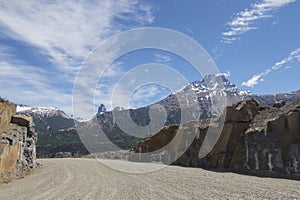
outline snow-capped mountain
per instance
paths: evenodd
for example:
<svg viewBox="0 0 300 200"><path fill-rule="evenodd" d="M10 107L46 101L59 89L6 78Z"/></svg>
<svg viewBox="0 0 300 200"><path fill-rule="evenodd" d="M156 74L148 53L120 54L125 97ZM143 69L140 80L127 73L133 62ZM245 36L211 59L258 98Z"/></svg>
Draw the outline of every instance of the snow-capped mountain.
<svg viewBox="0 0 300 200"><path fill-rule="evenodd" d="M178 93L186 91L194 91L196 94L210 92L217 90L224 91L236 94L237 95L251 95L250 91L243 91L239 90L237 86L229 81L224 74L219 73L219 74L205 76L203 80L199 81L199 80L189 83L189 84L178 91L175 93Z"/></svg>
<svg viewBox="0 0 300 200"><path fill-rule="evenodd" d="M46 107L38 107L34 108L29 106L23 105L17 105L17 112L23 114L30 116L32 116L38 132L41 133L47 133L53 131L58 131L59 129L63 129L73 127L74 123L73 119L68 116L65 112L60 109L55 108L50 106Z"/></svg>
<svg viewBox="0 0 300 200"><path fill-rule="evenodd" d="M224 74L216 74L214 75L209 75L205 76L203 80L199 81L195 81L190 83L186 86L157 103L164 106L164 107L168 113L177 112L182 108L199 108L200 118L205 118L209 117L213 115L221 115L224 109L227 105L231 105L251 95L249 91L243 91L239 90L237 86L229 81ZM173 121L177 123L177 120Z"/></svg>
<svg viewBox="0 0 300 200"><path fill-rule="evenodd" d="M33 108L29 106L23 105L17 105L17 112L19 113L28 114L33 116L37 118L45 118L57 116L60 116L64 118L70 118L69 116L65 114L65 112L61 110L50 106L46 107L39 107Z"/></svg>
<svg viewBox="0 0 300 200"><path fill-rule="evenodd" d="M26 105L21 104L17 105L17 109L16 107L18 113L21 113L32 109L32 107Z"/></svg>
<svg viewBox="0 0 300 200"><path fill-rule="evenodd" d="M17 112L33 117L33 119L38 136L37 147L37 157L51 157L59 152L70 152L73 154L79 154L79 155L88 153L81 141L77 132L75 128L74 119L68 116L63 110L49 106L45 107L38 107L34 108L29 106L23 105L17 105Z"/></svg>

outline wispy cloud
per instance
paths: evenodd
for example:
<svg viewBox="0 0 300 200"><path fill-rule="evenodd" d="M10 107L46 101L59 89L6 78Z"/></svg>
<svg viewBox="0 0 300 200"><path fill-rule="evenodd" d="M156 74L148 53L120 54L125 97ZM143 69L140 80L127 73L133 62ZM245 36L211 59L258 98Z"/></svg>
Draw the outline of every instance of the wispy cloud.
<svg viewBox="0 0 300 200"><path fill-rule="evenodd" d="M239 40L239 36L249 31L253 30L258 29L257 25L254 23L259 20L273 17L274 12L281 8L282 7L287 5L296 1L297 0L263 0L262 2L258 3L252 4L250 9L246 9L236 14L232 21L229 22L225 25L227 25L227 29L226 31L222 33L222 42L225 43L232 43L237 40Z"/></svg>
<svg viewBox="0 0 300 200"><path fill-rule="evenodd" d="M144 4L140 4L138 0L126 0L78 1L74 0L57 1L39 1L35 0L29 1L14 0L10 1L1 1L0 6L0 25L2 34L16 40L25 42L38 48L43 53L48 56L55 66L64 70L74 70L74 67L78 67L80 63L92 48L93 48L104 38L125 28L125 25L116 23L116 20L130 21L135 24L142 25L153 21L153 17L151 13L151 7Z"/></svg>
<svg viewBox="0 0 300 200"><path fill-rule="evenodd" d="M165 63L170 62L172 60L170 56L158 54L153 55L155 56L155 60L156 62Z"/></svg>
<svg viewBox="0 0 300 200"><path fill-rule="evenodd" d="M80 64L92 49L99 43L112 34L134 27L138 27L152 22L154 19L151 6L138 0L110 0L92 1L70 0L61 1L57 0L51 1L42 1L34 0L30 1L14 0L9 1L0 1L0 34L2 41L9 39L11 43L0 44L0 79L1 95L16 102L30 104L34 106L39 105L48 104L59 107L66 110L71 114L72 98L72 85L74 81L76 73L79 69ZM52 65L42 66L44 67L28 64L28 59L14 53L14 41L20 42L34 48L44 59L48 59ZM119 73L121 69L116 65L107 71L107 76L113 76Z"/></svg>
<svg viewBox="0 0 300 200"><path fill-rule="evenodd" d="M149 86L145 86L135 91L132 96L131 99L132 102L137 102L137 103L146 99L152 98L160 92L158 85L147 85Z"/></svg>
<svg viewBox="0 0 300 200"><path fill-rule="evenodd" d="M259 82L265 80L261 77L263 77L274 71L279 69L283 67L286 69L290 68L290 66L285 66L289 64L296 60L300 62L300 48L297 49L291 52L289 56L278 62L270 68L267 69L263 72L257 74L253 76L248 80L242 83L243 86L252 87L253 87L259 83Z"/></svg>
<svg viewBox="0 0 300 200"><path fill-rule="evenodd" d="M41 102L46 103L43 105L51 105L55 107L63 108L67 113L71 113L71 107L70 103L72 99L72 93L61 88L55 86L49 78L49 73L39 68L33 67L24 63L20 61L19 62L11 63L4 61L0 61L0 67L1 69L0 76L1 96L9 99L15 101L15 103L22 103L31 105L33 104L42 106Z"/></svg>

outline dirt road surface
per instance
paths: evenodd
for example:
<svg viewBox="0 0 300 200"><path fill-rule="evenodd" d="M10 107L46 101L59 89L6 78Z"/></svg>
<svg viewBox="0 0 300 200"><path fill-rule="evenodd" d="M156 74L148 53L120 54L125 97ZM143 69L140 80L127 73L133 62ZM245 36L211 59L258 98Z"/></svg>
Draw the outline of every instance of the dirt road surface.
<svg viewBox="0 0 300 200"><path fill-rule="evenodd" d="M114 170L107 167L96 160L90 159L45 159L38 161L43 164L43 167L32 174L23 179L15 180L9 183L0 186L0 200L61 200L89 200L126 199L124 200L151 199L155 200L160 199L166 200L171 199L257 199L300 199L300 181L269 178L262 178L231 173L220 173L194 168L186 168L174 166L170 166L154 172L143 174L130 174ZM128 163L133 168L139 166L133 163ZM121 163L126 161L116 161Z"/></svg>

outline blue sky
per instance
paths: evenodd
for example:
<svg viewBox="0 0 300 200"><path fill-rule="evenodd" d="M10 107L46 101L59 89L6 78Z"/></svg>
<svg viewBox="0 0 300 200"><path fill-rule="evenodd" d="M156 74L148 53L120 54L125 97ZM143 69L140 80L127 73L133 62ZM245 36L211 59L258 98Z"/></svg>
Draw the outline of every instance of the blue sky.
<svg viewBox="0 0 300 200"><path fill-rule="evenodd" d="M230 81L236 84L240 89L262 94L294 91L300 89L299 81L300 67L300 27L297 21L300 17L300 0L261 0L257 1L219 0L202 1L196 0L171 0L163 1L159 0L145 1L134 0L66 1L26 1L16 0L6 1L2 0L0 4L0 95L16 103L22 103L34 106L45 106L49 105L61 108L72 114L72 93L74 81L81 64L88 55L90 51L106 38L116 33L134 28L147 26L169 28L185 34L197 41L208 53L214 60L221 73L230 72ZM172 67L184 75L188 81L200 79L185 61L168 52L147 49L131 53L119 58L108 71L103 83L98 85L96 94L98 102L109 106L111 101L110 95L112 87L125 72L137 65L152 62L161 63ZM133 93L129 102L135 107L145 105L163 97L171 91L167 88L161 87L154 84L147 86L142 86Z"/></svg>

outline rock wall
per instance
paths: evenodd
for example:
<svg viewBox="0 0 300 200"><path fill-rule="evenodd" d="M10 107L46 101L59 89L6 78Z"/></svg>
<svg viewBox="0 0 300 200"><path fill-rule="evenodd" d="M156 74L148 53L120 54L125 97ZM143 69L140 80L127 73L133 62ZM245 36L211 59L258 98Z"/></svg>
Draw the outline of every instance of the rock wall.
<svg viewBox="0 0 300 200"><path fill-rule="evenodd" d="M277 104L273 107L259 107L257 100L251 99L252 100L242 101L235 105L227 107L226 113L224 116L224 124L218 141L204 158L200 158L199 153L206 137L214 138L214 128L211 122L205 121L193 122L189 122L183 125L187 131L186 134L191 130L196 131L196 135L191 145L183 154L183 155L172 164L186 166L219 169L268 176L282 176L300 179L300 101L291 104L278 106ZM152 137L147 138L135 145L135 153L143 153L152 152L161 148L170 143L176 134L178 134L179 125L174 125L164 128ZM212 128L211 135L207 135L208 128ZM160 161L166 163L163 157ZM175 151L179 151L177 147L174 147ZM171 155L175 152L167 152Z"/></svg>
<svg viewBox="0 0 300 200"><path fill-rule="evenodd" d="M291 177L300 178L300 101L278 108L274 108L266 107L262 108L250 125L249 129L246 131L245 136L246 164L247 169L252 170L264 171L272 173L278 173L285 174Z"/></svg>
<svg viewBox="0 0 300 200"><path fill-rule="evenodd" d="M24 115L20 115L16 114L16 105L0 98L0 172L1 176L4 174L9 173L13 174L25 169L31 169L36 167L36 146L37 136L32 118Z"/></svg>

